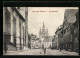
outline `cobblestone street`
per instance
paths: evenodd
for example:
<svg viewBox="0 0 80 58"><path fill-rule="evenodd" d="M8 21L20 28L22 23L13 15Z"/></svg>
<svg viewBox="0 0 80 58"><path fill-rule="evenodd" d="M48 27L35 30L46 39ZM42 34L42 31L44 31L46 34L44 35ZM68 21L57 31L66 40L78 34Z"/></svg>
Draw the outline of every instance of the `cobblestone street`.
<svg viewBox="0 0 80 58"><path fill-rule="evenodd" d="M45 54L42 52L41 51L43 50L39 49L30 49L26 48L22 51L8 51L5 55L76 55L77 57L78 53L74 52L70 52L62 50L63 51L56 50L52 50L48 49L46 50L46 54Z"/></svg>

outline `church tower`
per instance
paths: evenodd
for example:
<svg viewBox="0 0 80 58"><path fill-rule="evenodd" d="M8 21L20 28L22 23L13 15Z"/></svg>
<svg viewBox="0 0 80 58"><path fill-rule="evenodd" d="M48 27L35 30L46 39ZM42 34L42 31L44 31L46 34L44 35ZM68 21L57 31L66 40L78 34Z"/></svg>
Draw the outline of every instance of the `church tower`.
<svg viewBox="0 0 80 58"><path fill-rule="evenodd" d="M46 38L44 37L48 36L48 29L45 29L45 26L43 21L43 25L41 30L40 28L39 34L39 38Z"/></svg>
<svg viewBox="0 0 80 58"><path fill-rule="evenodd" d="M41 46L43 44L44 45L47 37L48 35L48 29L45 28L45 25L43 21L43 25L39 32L39 38L41 42Z"/></svg>
<svg viewBox="0 0 80 58"><path fill-rule="evenodd" d="M39 37L41 40L41 30L40 28Z"/></svg>
<svg viewBox="0 0 80 58"><path fill-rule="evenodd" d="M42 38L44 38L46 33L45 32L45 26L43 21L42 33Z"/></svg>
<svg viewBox="0 0 80 58"><path fill-rule="evenodd" d="M42 32L45 33L45 26L43 21L43 23Z"/></svg>
<svg viewBox="0 0 80 58"><path fill-rule="evenodd" d="M43 21L43 27L45 30L45 26Z"/></svg>
<svg viewBox="0 0 80 58"><path fill-rule="evenodd" d="M48 28L46 31L46 36L48 36Z"/></svg>

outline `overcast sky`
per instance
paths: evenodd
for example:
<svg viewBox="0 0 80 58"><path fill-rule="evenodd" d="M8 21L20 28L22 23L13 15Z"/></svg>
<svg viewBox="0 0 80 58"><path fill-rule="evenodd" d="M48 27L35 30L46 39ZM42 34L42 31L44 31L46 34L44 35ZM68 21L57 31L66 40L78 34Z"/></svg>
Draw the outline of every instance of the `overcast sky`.
<svg viewBox="0 0 80 58"><path fill-rule="evenodd" d="M36 35L39 35L40 27L41 29L43 25L43 21L47 30L48 28L48 32L50 36L53 36L54 35L57 28L59 26L63 23L64 15L65 9L73 9L73 6L72 8L70 7L71 8L65 7L67 8L57 7L58 8L54 7L28 7L28 32L31 34L32 33ZM46 12L41 12L41 11L45 11ZM37 11L38 11L38 12L37 13ZM50 11L50 12L49 13L49 11ZM51 11L52 11L52 12L51 13Z"/></svg>

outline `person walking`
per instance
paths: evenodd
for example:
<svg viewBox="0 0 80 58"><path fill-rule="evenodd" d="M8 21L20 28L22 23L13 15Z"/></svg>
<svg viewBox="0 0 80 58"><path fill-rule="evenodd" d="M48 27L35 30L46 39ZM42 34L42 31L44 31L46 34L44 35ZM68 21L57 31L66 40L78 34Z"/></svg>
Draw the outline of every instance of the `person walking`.
<svg viewBox="0 0 80 58"><path fill-rule="evenodd" d="M42 54L44 51L44 42L43 44L44 38L41 38L41 50L40 54Z"/></svg>
<svg viewBox="0 0 80 58"><path fill-rule="evenodd" d="M42 52L44 52L44 45L42 45Z"/></svg>
<svg viewBox="0 0 80 58"><path fill-rule="evenodd" d="M46 54L46 48L44 48L44 54Z"/></svg>
<svg viewBox="0 0 80 58"><path fill-rule="evenodd" d="M62 45L60 45L60 52L62 49Z"/></svg>
<svg viewBox="0 0 80 58"><path fill-rule="evenodd" d="M44 45L42 45L40 53L41 55L44 51Z"/></svg>
<svg viewBox="0 0 80 58"><path fill-rule="evenodd" d="M61 48L60 46L60 50L61 52Z"/></svg>

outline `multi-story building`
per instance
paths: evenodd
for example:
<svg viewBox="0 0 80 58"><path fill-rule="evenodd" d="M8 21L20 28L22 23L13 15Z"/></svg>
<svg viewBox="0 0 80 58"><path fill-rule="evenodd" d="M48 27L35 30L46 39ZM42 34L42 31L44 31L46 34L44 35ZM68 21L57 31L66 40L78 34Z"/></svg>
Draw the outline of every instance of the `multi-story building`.
<svg viewBox="0 0 80 58"><path fill-rule="evenodd" d="M59 29L57 30L59 31L58 38L59 50L62 46L62 42L63 38L63 25L60 25Z"/></svg>
<svg viewBox="0 0 80 58"><path fill-rule="evenodd" d="M40 48L40 43L39 38L36 38L35 43L35 48Z"/></svg>
<svg viewBox="0 0 80 58"><path fill-rule="evenodd" d="M58 34L59 33L58 30L59 29L58 27L55 33L56 44L58 50L59 49L59 45Z"/></svg>
<svg viewBox="0 0 80 58"><path fill-rule="evenodd" d="M38 47L41 48L42 48L42 43L40 39L38 41Z"/></svg>
<svg viewBox="0 0 80 58"><path fill-rule="evenodd" d="M55 36L57 35L54 35L52 39L52 49L57 49L57 41Z"/></svg>
<svg viewBox="0 0 80 58"><path fill-rule="evenodd" d="M69 50L69 51L73 50L73 36L74 32L73 34L74 31L73 24L76 20L76 14L78 11L78 9L66 9L65 11L63 24L63 47L65 50Z"/></svg>
<svg viewBox="0 0 80 58"><path fill-rule="evenodd" d="M58 35L56 33L55 36L55 43L56 49L59 49L58 39Z"/></svg>
<svg viewBox="0 0 80 58"><path fill-rule="evenodd" d="M31 35L31 42L30 40L31 44L31 49L34 49L36 44L36 35L32 34Z"/></svg>
<svg viewBox="0 0 80 58"><path fill-rule="evenodd" d="M52 48L52 36L46 36L46 39L44 39L44 47L48 48Z"/></svg>
<svg viewBox="0 0 80 58"><path fill-rule="evenodd" d="M55 33L55 40L57 47L57 49L59 49L61 45L62 41L62 25L60 25L57 29Z"/></svg>
<svg viewBox="0 0 80 58"><path fill-rule="evenodd" d="M73 23L74 28L73 37L73 49L74 47L73 51L78 52L79 52L79 13L77 11L76 15L76 19L75 23Z"/></svg>
<svg viewBox="0 0 80 58"><path fill-rule="evenodd" d="M25 22L28 19L23 17L20 12L20 9L23 9L19 7L3 7L3 47L4 49L2 49L6 51L6 50L22 50L24 48L24 45L26 45L25 41L26 42L26 39L29 39L26 37L25 30L27 31L27 29L25 29L25 27L29 27L25 25ZM24 14L24 15L27 15L27 14ZM26 10L25 12L27 12ZM23 10L24 11L24 10ZM26 24L27 24L27 23ZM26 38L25 38L26 37Z"/></svg>

